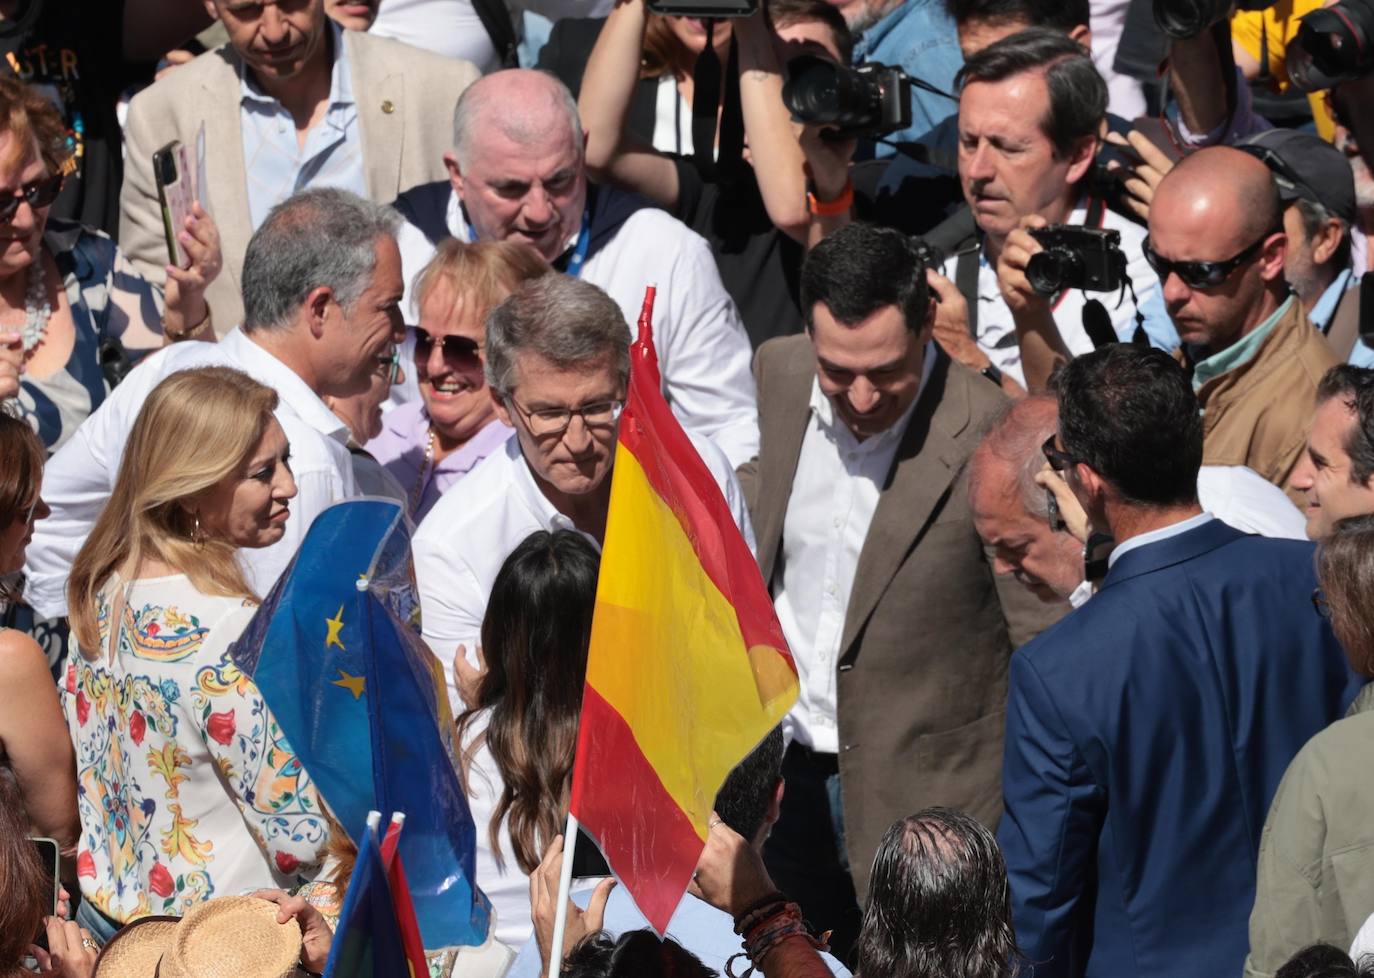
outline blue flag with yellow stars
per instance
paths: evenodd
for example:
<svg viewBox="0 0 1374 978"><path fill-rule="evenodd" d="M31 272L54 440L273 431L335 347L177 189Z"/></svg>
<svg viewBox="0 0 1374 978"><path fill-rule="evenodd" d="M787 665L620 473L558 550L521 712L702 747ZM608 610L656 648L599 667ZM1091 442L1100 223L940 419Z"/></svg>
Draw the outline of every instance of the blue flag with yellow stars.
<svg viewBox="0 0 1374 978"><path fill-rule="evenodd" d="M474 883L475 830L458 774L454 729L441 665L419 638L419 610L411 563L408 526L401 503L368 497L339 503L317 516L290 567L267 597L231 653L235 662L256 684L278 724L339 824L355 829L365 824L369 811L406 813L400 847L425 948L483 944L489 929L490 904Z"/></svg>

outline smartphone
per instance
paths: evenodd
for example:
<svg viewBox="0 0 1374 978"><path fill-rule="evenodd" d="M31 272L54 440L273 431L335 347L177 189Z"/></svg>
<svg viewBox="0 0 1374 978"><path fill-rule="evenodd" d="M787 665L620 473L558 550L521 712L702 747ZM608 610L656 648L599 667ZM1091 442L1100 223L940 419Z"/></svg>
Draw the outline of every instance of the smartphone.
<svg viewBox="0 0 1374 978"><path fill-rule="evenodd" d="M50 886L51 900L45 916L55 916L58 912L60 896L59 849L55 839L40 837L30 837ZM46 925L40 924L39 933L35 936L34 943L47 950Z"/></svg>
<svg viewBox="0 0 1374 978"><path fill-rule="evenodd" d="M196 198L195 175L186 147L177 141L172 141L153 153L153 169L163 221L165 237L170 263L179 268L188 268L192 260L182 247L178 239L179 233L184 227L186 217L190 215Z"/></svg>

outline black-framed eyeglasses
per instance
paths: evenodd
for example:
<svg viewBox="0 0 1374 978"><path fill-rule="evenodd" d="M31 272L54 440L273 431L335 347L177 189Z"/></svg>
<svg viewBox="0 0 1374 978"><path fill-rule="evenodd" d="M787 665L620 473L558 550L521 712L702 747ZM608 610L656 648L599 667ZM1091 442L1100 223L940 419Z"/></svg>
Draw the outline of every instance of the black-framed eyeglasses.
<svg viewBox="0 0 1374 978"><path fill-rule="evenodd" d="M480 370L482 366L480 346L471 338L452 334L437 338L419 326L409 326L415 338L415 355L421 359L428 359L437 339L441 348L441 354L446 364L453 369L466 371Z"/></svg>
<svg viewBox="0 0 1374 978"><path fill-rule="evenodd" d="M1329 619L1331 616L1330 608L1322 587L1317 585L1312 591L1310 597L1313 607L1318 616L1324 619Z"/></svg>
<svg viewBox="0 0 1374 978"><path fill-rule="evenodd" d="M1202 290L1217 287L1224 283L1236 269L1253 259L1271 236L1282 231L1282 227L1275 227L1266 232L1262 237L1232 258L1222 261L1174 261L1161 257L1153 248L1149 236L1142 243L1142 250L1145 258L1157 275L1162 285L1172 273L1176 274L1189 288Z"/></svg>
<svg viewBox="0 0 1374 978"><path fill-rule="evenodd" d="M376 371L379 376L384 377L389 385L394 385L402 378L400 350L393 345L386 353L377 356L377 366Z"/></svg>
<svg viewBox="0 0 1374 978"><path fill-rule="evenodd" d="M11 194L4 196L0 205L0 221L8 221L12 219L22 201L28 203L32 209L37 210L51 205L58 197L63 187L64 177L60 172L28 183Z"/></svg>
<svg viewBox="0 0 1374 978"><path fill-rule="evenodd" d="M1042 445L1042 452L1051 468L1056 472L1062 473L1069 469L1078 462L1076 458L1060 449L1055 444L1055 436L1051 435Z"/></svg>
<svg viewBox="0 0 1374 978"><path fill-rule="evenodd" d="M511 404L524 419L531 433L537 437L551 437L563 434L569 427L574 416L580 417L587 428L608 428L617 422L624 407L624 401L619 399L594 402L574 409L552 408L530 411L517 402L513 395L506 395L504 399Z"/></svg>

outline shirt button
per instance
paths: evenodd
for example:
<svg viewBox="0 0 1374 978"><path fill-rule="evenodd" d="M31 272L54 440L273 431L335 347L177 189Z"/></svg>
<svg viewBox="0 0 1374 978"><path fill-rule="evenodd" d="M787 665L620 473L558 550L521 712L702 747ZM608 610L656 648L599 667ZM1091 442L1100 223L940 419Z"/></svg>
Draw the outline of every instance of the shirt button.
<svg viewBox="0 0 1374 978"><path fill-rule="evenodd" d="M840 528L843 524L843 520L839 517L835 517L833 520L833 526L836 528Z"/></svg>
<svg viewBox="0 0 1374 978"><path fill-rule="evenodd" d="M830 596L835 596L837 592L836 586L832 584L826 587L826 593Z"/></svg>
<svg viewBox="0 0 1374 978"><path fill-rule="evenodd" d="M846 454L849 461L853 461L857 459L857 452L852 451Z"/></svg>

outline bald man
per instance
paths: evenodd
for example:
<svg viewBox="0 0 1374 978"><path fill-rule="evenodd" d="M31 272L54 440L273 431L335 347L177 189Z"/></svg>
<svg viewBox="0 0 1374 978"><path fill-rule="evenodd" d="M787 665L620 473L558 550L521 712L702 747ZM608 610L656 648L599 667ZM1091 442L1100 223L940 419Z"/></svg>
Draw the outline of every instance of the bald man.
<svg viewBox="0 0 1374 978"><path fill-rule="evenodd" d="M1159 184L1151 207L1145 255L1160 276L1165 304L1185 346L1184 354L1204 416L1204 463L1211 465L1246 465L1285 491L1301 506L1302 494L1291 485L1292 473L1303 452L1317 386L1325 371L1338 362L1321 333L1310 324L1301 303L1284 282L1284 264L1287 245L1277 187L1269 170L1257 158L1228 147L1206 148L1184 159Z"/></svg>
<svg viewBox="0 0 1374 978"><path fill-rule="evenodd" d="M584 163L585 140L572 96L558 79L539 71L513 69L486 76L465 90L455 109L452 149L442 157L450 179L416 187L395 202L407 221L399 236L406 283L410 284L433 255L437 243L451 236L470 241L510 240L530 247L558 270L598 285L617 302L629 323L637 322L647 284L658 286L653 326L666 397L683 426L712 440L736 467L758 454L758 435L751 347L737 311L722 284L707 241L642 198L588 184ZM412 384L409 398L419 397Z"/></svg>

